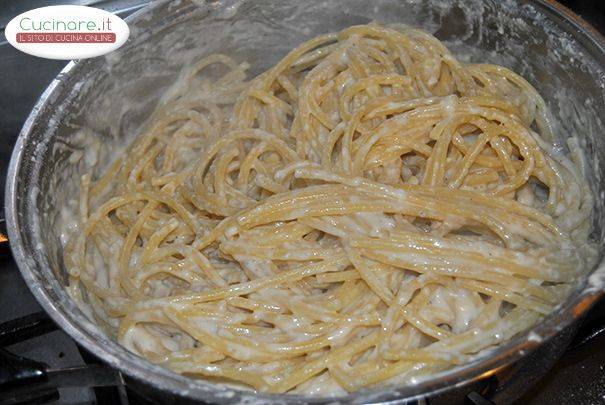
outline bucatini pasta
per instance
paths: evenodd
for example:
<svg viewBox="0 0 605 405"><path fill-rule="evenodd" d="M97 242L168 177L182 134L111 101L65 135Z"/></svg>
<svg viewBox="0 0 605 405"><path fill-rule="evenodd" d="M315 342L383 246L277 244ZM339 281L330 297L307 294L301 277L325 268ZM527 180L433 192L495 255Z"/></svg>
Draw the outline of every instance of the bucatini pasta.
<svg viewBox="0 0 605 405"><path fill-rule="evenodd" d="M69 292L92 318L129 350L177 372L266 392L335 395L379 384L400 383L463 363L484 349L495 346L536 323L564 298L588 264L580 249L586 245L592 207L591 194L575 160L553 150L552 120L541 96L526 80L502 66L461 63L433 36L411 27L372 24L352 27L304 42L270 69L247 82L246 65L223 55L211 55L186 69L127 150L108 167L82 176L77 229L69 238L64 257L70 280Z"/></svg>

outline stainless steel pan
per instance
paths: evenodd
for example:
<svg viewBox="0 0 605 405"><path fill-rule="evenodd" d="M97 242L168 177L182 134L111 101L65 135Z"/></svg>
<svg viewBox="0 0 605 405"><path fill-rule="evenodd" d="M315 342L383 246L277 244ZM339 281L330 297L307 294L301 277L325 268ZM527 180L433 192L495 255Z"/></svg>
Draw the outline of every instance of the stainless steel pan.
<svg viewBox="0 0 605 405"><path fill-rule="evenodd" d="M108 162L118 145L124 144L153 108L160 95L175 78L182 64L216 50L250 61L256 73L278 61L293 46L314 35L373 20L411 24L432 32L464 59L505 64L528 78L541 92L555 115L559 142L571 134L578 134L585 148L596 201L593 238L602 245L605 222L603 200L605 189L605 136L602 120L605 115L605 41L591 27L555 2L539 0L498 1L492 0L447 1L381 0L370 2L365 0L205 1L184 0L157 3L130 17L131 38L124 48L107 56L69 64L44 93L21 130L10 164L6 193L7 226L13 254L30 289L55 322L85 348L132 379L130 385L159 394L164 401L177 398L222 403L238 401L292 403L324 401L296 396L265 395L236 391L208 382L190 380L146 361L128 352L91 323L65 294L60 236L56 223L64 206L77 191L77 177L87 164L89 150L98 149L101 162ZM536 376L557 358L572 336L577 321L603 293L598 270L589 280L579 280L577 290L558 308L532 330L532 335L522 334L486 356L413 385L370 390L353 394L339 400L348 403L399 401L428 395L446 398L449 390L486 381L505 366L512 370L509 385L520 383L516 376ZM96 136L82 136L82 128L92 128ZM513 399L510 395L497 400L505 403Z"/></svg>

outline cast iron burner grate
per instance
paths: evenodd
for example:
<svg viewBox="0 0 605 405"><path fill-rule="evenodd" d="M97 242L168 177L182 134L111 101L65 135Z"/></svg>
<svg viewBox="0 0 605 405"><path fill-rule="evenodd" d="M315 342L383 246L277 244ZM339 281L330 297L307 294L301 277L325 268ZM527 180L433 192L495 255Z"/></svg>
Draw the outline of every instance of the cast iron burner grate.
<svg viewBox="0 0 605 405"><path fill-rule="evenodd" d="M59 389L67 387L88 388L94 389L95 403L100 404L145 404L140 398L130 398L122 377L119 372L101 363L92 355L84 350L79 350L85 363L80 366L61 368L52 368L41 362L11 353L5 347L54 332L58 328L45 312L41 311L0 324L0 404L12 404L47 403L61 400Z"/></svg>

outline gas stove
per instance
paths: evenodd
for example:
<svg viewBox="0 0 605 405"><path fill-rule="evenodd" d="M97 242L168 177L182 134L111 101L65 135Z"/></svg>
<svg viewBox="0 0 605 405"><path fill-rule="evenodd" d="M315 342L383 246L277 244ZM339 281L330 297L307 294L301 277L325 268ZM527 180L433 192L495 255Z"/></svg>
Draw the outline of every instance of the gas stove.
<svg viewBox="0 0 605 405"><path fill-rule="evenodd" d="M0 355L0 404L22 403L99 404L128 404L157 403L153 399L142 397L130 389L119 372L102 365L93 355L81 348L52 322L36 302L23 281L7 247L0 245ZM575 339L555 366L549 371L518 400L517 404L605 404L605 302L600 302L587 316ZM5 42L0 42L0 70L2 74L0 81L0 121L0 189L4 189L6 171L14 143L26 117L43 90L67 62L36 58L17 51ZM588 0L571 0L562 2L605 33L605 3ZM92 5L115 13L124 17L144 6L148 1L136 0L74 0L59 2L65 4ZM0 30L14 16L29 9L58 3L50 0L22 0L0 5ZM489 393L494 391L494 386L471 392L463 400L469 404L492 404ZM16 371L31 374L26 386L16 387L3 385ZM44 379L35 373L40 366L52 370ZM430 398L418 402L431 403Z"/></svg>

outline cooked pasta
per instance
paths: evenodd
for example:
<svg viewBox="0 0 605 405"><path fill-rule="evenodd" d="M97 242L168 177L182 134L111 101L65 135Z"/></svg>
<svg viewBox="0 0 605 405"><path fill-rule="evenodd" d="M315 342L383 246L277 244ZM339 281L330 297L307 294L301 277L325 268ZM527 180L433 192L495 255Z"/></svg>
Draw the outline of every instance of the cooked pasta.
<svg viewBox="0 0 605 405"><path fill-rule="evenodd" d="M460 63L435 37L409 26L368 24L313 38L296 48L270 69L247 82L247 66L224 55L212 55L185 69L130 146L105 169L94 168L82 177L76 228L64 248L70 294L95 321L129 350L179 373L265 392L336 395L379 384L401 383L464 363L533 325L560 303L587 268L588 256L582 253L589 234L592 198L581 172L581 153L571 140L568 155L555 150L552 120L542 98L526 80L502 66Z"/></svg>

